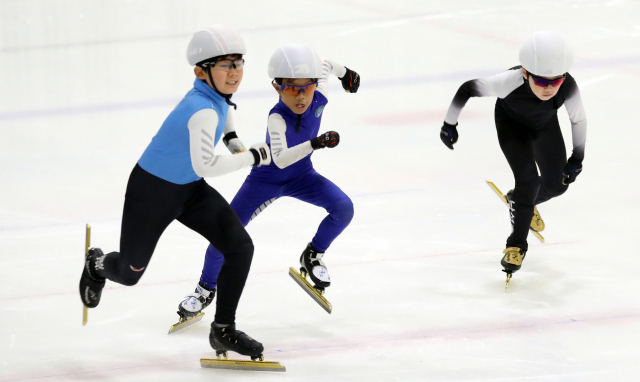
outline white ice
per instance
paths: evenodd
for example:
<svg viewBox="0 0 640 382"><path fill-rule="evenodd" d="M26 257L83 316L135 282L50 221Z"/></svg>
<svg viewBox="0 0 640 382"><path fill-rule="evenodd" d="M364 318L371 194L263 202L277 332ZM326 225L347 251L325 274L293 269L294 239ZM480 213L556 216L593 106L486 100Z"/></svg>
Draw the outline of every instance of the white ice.
<svg viewBox="0 0 640 382"><path fill-rule="evenodd" d="M325 0L321 1L154 1L6 0L0 3L0 381L281 381L640 381L639 174L640 3L636 0L446 1ZM251 273L238 309L237 326L265 344L265 359L284 362L288 372L280 374L202 369L198 359L214 356L207 339L215 308L210 306L202 323L168 337L180 299L194 288L201 271L206 240L175 222L164 234L141 282L132 288L108 282L99 307L90 311L88 326L82 327L78 282L83 262L85 223L93 226L92 244L107 251L118 250L122 207L128 174L168 113L193 84L193 74L184 56L191 33L213 23L225 23L241 30L249 49L243 83L236 98L238 134L247 145L264 139L267 114L277 99L267 76L267 62L274 48L286 43L302 43L362 74L362 86L357 94L345 94L335 78L321 130L338 130L343 140L338 148L314 153L315 168L342 188L355 201L355 219L324 256L334 282L326 293L335 310L328 316L287 275L326 212L290 199L277 201L247 227L256 247ZM470 99L460 118L460 140L453 152L445 148L437 135L451 98L464 81L518 66L518 48L526 36L539 29L555 29L573 44L577 59L571 72L580 84L589 125L583 173L565 195L540 206L547 244L540 244L531 236L528 257L505 293L499 258L510 229L507 210L484 182L492 179L504 192L513 186L512 174L499 148L492 116L495 99ZM247 171L207 180L230 201ZM567 147L571 146L569 119L563 107L559 114Z"/></svg>

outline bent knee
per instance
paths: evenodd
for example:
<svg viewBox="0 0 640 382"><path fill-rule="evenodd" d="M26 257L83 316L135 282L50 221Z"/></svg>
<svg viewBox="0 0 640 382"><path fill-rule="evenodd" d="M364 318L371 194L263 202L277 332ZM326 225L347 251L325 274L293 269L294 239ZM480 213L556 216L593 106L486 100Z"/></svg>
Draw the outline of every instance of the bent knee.
<svg viewBox="0 0 640 382"><path fill-rule="evenodd" d="M545 190L552 196L550 197L556 197L561 195L565 193L568 189L568 185L565 185L560 182L560 183L554 185L550 187L544 186Z"/></svg>
<svg viewBox="0 0 640 382"><path fill-rule="evenodd" d="M251 238L249 238L242 240L238 245L238 252L242 254L244 256L248 256L250 259L253 255L254 251L254 246Z"/></svg>
<svg viewBox="0 0 640 382"><path fill-rule="evenodd" d="M250 262L252 259L254 251L254 246L251 238L247 235L245 238L234 241L230 247L229 255L225 254L225 261L232 261Z"/></svg>
<svg viewBox="0 0 640 382"><path fill-rule="evenodd" d="M348 198L342 200L335 205L334 209L331 214L334 219L345 224L349 224L352 219L354 215L354 209L352 201Z"/></svg>
<svg viewBox="0 0 640 382"><path fill-rule="evenodd" d="M133 286L137 284L140 279L142 275L142 272L137 272L130 270L126 271L125 271L120 280L120 284L127 286Z"/></svg>
<svg viewBox="0 0 640 382"><path fill-rule="evenodd" d="M536 174L532 174L527 176L516 179L515 184L516 187L526 189L534 190L537 192L541 185L541 181L539 176Z"/></svg>
<svg viewBox="0 0 640 382"><path fill-rule="evenodd" d="M146 265L142 266L138 265L138 268L131 264L127 259L129 257L119 257L116 268L117 270L117 275L113 275L114 278L108 277L112 280L126 286L131 286L136 285L146 270Z"/></svg>

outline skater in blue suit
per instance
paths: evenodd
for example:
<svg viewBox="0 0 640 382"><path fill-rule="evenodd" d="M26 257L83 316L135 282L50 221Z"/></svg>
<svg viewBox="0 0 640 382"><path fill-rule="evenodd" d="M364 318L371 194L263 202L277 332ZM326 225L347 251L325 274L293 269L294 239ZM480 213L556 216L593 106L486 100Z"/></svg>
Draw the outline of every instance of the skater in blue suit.
<svg viewBox="0 0 640 382"><path fill-rule="evenodd" d="M339 133L331 131L318 135L323 112L328 100L328 78L331 73L340 79L345 90L355 94L361 81L357 73L331 60L321 60L314 50L304 45L286 45L276 50L269 63L269 75L273 80L272 85L281 98L269 113L266 142L271 148L272 160L271 165L253 168L231 203L241 222L245 226L269 205L283 196L292 197L325 209L329 213L321 222L316 234L304 250L300 259L301 266L306 270L316 287L323 288L330 286L330 277L322 257L331 244L351 222L354 212L352 201L339 187L314 170L310 157L315 150L336 147L339 143ZM194 316L211 303L224 257L214 246L210 245L206 252L204 269L196 292L187 296L179 306L179 315L186 318Z"/></svg>

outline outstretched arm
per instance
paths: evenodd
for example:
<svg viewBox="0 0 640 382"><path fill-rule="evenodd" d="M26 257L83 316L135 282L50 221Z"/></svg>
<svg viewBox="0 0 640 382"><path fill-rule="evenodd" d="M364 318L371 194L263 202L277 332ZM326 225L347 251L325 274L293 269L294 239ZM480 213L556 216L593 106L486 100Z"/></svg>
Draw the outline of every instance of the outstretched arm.
<svg viewBox="0 0 640 382"><path fill-rule="evenodd" d="M453 145L457 142L458 138L457 126L459 116L468 99L472 97L493 96L503 98L523 84L523 74L519 66L506 71L491 77L471 80L464 83L458 90L449 108L440 132L440 137L443 142L449 149L454 150Z"/></svg>
<svg viewBox="0 0 640 382"><path fill-rule="evenodd" d="M449 108L444 121L450 125L456 125L460 114L468 99L472 97L494 97L504 98L517 88L523 84L523 75L519 66L493 76L485 78L470 80L461 85L456 94Z"/></svg>

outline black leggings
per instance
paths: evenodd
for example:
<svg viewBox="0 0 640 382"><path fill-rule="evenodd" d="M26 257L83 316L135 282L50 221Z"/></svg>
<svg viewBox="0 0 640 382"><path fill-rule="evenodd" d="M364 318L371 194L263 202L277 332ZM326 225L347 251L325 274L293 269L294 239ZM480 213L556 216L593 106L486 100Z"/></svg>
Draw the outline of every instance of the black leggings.
<svg viewBox="0 0 640 382"><path fill-rule="evenodd" d="M564 166L567 160L565 145L556 115L545 127L538 129L532 129L514 120L505 114L501 107L497 106L495 110L495 119L500 146L512 170L515 180L515 186L512 197L513 205L512 215L513 231L507 240L507 247L515 246L527 250L528 246L526 239L533 214L534 206L564 193L568 187L562 184ZM540 171L539 176L536 164Z"/></svg>
<svg viewBox="0 0 640 382"><path fill-rule="evenodd" d="M224 324L232 324L235 320L235 312L249 272L253 254L253 243L234 211L223 197L202 179L188 184L179 185L168 182L149 173L136 164L130 176L126 192L121 231L120 252L112 252L106 255L103 263L104 269L97 271L100 275L120 284L131 286L137 283L146 269L161 234L173 220L177 220L189 228L199 233L224 255L225 260L218 279L217 306L215 321Z"/></svg>

